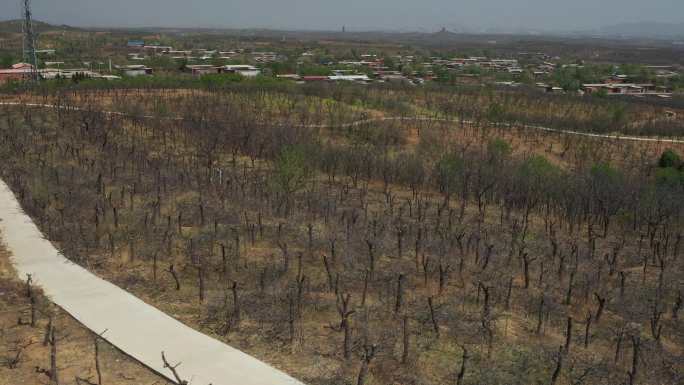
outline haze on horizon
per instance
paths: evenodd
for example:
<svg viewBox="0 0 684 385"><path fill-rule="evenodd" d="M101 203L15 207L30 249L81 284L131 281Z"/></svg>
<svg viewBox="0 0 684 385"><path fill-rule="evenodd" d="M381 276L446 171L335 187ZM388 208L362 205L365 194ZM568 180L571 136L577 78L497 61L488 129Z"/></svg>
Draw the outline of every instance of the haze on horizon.
<svg viewBox="0 0 684 385"><path fill-rule="evenodd" d="M144 26L167 27L208 27L339 30L344 25L349 30L433 31L442 27L452 30L475 32L491 30L518 31L572 31L589 30L622 23L645 22L682 23L684 12L684 0L655 0L646 3L637 0L377 0L234 0L229 2L218 0L33 0L34 19L52 23L96 27L137 27ZM6 0L0 19L17 19L20 14L20 0Z"/></svg>

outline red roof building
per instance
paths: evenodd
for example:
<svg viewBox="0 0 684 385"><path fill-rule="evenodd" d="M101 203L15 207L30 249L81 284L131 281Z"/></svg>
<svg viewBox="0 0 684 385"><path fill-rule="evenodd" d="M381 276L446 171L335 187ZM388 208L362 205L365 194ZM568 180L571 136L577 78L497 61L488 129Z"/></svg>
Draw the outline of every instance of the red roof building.
<svg viewBox="0 0 684 385"><path fill-rule="evenodd" d="M3 84L14 81L18 82L27 80L31 79L31 76L34 71L34 67L30 64L24 63L18 63L13 65L10 69L0 69L0 85Z"/></svg>

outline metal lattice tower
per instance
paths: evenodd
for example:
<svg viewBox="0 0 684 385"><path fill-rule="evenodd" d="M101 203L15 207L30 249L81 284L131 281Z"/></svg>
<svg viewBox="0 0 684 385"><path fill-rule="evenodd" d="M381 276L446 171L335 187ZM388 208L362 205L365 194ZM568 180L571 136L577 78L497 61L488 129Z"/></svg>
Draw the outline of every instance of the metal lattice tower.
<svg viewBox="0 0 684 385"><path fill-rule="evenodd" d="M32 65L33 65L33 70L31 76L33 80L38 80L36 45L36 37L33 28L31 6L30 0L22 0L22 23L23 45L23 61Z"/></svg>

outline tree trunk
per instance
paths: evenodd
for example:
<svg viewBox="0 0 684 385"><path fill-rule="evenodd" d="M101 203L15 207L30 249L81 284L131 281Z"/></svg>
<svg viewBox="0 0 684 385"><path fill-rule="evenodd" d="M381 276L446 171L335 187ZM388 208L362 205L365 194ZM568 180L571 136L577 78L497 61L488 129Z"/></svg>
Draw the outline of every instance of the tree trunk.
<svg viewBox="0 0 684 385"><path fill-rule="evenodd" d="M462 359L461 366L459 372L457 376L457 380L456 384L458 385L462 385L466 370L466 367L469 356L467 349L463 346L462 347L463 351L462 355Z"/></svg>
<svg viewBox="0 0 684 385"><path fill-rule="evenodd" d="M410 334L409 327L409 320L408 315L404 315L403 320L403 345L401 363L404 364L408 363L409 347Z"/></svg>
<svg viewBox="0 0 684 385"><path fill-rule="evenodd" d="M50 385L58 385L59 383L58 377L57 354L57 340L55 336L55 329L53 326L50 341L51 348L50 351Z"/></svg>
<svg viewBox="0 0 684 385"><path fill-rule="evenodd" d="M396 299L395 306L395 310L394 308L395 313L400 313L403 302L403 292L404 278L405 278L403 274L400 274L398 278L397 287Z"/></svg>
<svg viewBox="0 0 684 385"><path fill-rule="evenodd" d="M550 384L555 385L560 375L561 369L562 371L563 357L563 347L562 345L559 349L557 356L557 360L555 369L552 376Z"/></svg>
<svg viewBox="0 0 684 385"><path fill-rule="evenodd" d="M439 326L437 322L434 310L433 302L433 298L432 297L428 297L428 303L430 312L431 322L432 320L433 329L439 339L440 332L439 330Z"/></svg>
<svg viewBox="0 0 684 385"><path fill-rule="evenodd" d="M566 339L564 347L564 352L567 354L569 352L571 344L572 338L572 329L573 321L572 317L567 317Z"/></svg>

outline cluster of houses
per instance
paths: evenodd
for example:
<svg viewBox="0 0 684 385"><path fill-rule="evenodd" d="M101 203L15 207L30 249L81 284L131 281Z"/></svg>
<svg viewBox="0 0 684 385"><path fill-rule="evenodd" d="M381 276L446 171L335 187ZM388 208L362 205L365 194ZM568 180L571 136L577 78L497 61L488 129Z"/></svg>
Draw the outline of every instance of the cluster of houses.
<svg viewBox="0 0 684 385"><path fill-rule="evenodd" d="M411 71L408 73L395 70L388 66L383 59L374 54L361 54L358 60L344 60L328 63L328 66L346 68L348 69L331 69L332 76L302 76L298 79L305 82L326 80L333 81L351 81L363 83L377 82L381 83L392 82L399 82L409 84L422 84L428 80L433 80L435 76L430 63L422 63L424 71ZM397 55L390 58L401 65L414 64L415 56L407 56ZM313 53L305 52L302 56L304 57L313 55ZM293 78L292 74L279 77Z"/></svg>
<svg viewBox="0 0 684 385"><path fill-rule="evenodd" d="M176 50L170 46L148 45L143 45L128 54L128 59L132 61L142 61L146 60L151 56L163 56L178 60L186 60L190 61L197 60L209 60L218 57L218 58L228 60L241 53L240 51L223 51L202 49L188 50ZM129 47L131 47L131 42L129 42Z"/></svg>
<svg viewBox="0 0 684 385"><path fill-rule="evenodd" d="M495 85L504 86L518 86L523 73L534 76L537 87L549 93L564 93L565 89L546 83L559 65L553 62L558 60L542 53L520 53L513 58L493 58L481 56L456 57L447 59L440 57L421 58L410 55L381 56L370 53L361 54L354 58L325 63L330 69L330 75L304 75L299 73L277 74L277 78L301 83L314 82L392 83L421 84L435 79L437 73L446 71L471 82L481 83L480 73L497 74L496 78ZM277 52L236 49L225 51L206 49L178 50L171 46L147 45L144 41L132 40L127 42L129 63L141 62L152 56L186 60L183 71L194 76L217 74L236 74L249 78L258 76L269 63L284 61L286 56ZM65 64L59 61L45 62L46 69L35 69L30 64L20 63L6 69L0 69L0 84L12 81L22 81L37 76L44 79L83 77L109 79L119 79L114 75L102 75L87 68L67 69L55 68ZM625 75L614 75L600 83L582 84L579 94L633 95L657 95L666 97L671 94L671 90L661 86L634 82ZM142 63L113 66L110 62L108 73L116 73L126 77L149 76L154 74L154 69ZM649 66L649 70L659 79L668 79L680 75L673 66ZM247 64L215 65L205 61L214 59L233 60L244 60ZM315 62L317 54L306 50L296 63Z"/></svg>
<svg viewBox="0 0 684 385"><path fill-rule="evenodd" d="M650 83L636 82L627 75L623 74L614 74L597 83L587 83L581 84L578 93L581 95L597 95L597 94L609 96L616 95L639 96L656 96L664 98L670 98L673 91L671 87ZM566 89L543 82L538 82L534 85L543 92L561 94L566 93ZM671 70L674 69L669 66L661 68L669 68L655 73L657 78L680 76L677 72ZM517 87L522 84L514 81L507 81L505 82L496 82L495 84L501 86ZM652 66L646 66L646 68L656 68Z"/></svg>
<svg viewBox="0 0 684 385"><path fill-rule="evenodd" d="M245 77L257 77L261 72L260 68L250 65L230 65L218 66L207 64L199 64L195 65L187 65L184 67L184 71L195 76L198 76L214 74L238 74ZM154 69L145 65L139 64L133 64L131 65L115 66L124 76L133 77L153 75Z"/></svg>
<svg viewBox="0 0 684 385"><path fill-rule="evenodd" d="M443 59L433 58L432 65L440 65L452 69L461 69L470 66L477 67L490 70L510 72L522 72L517 59L491 59L484 57L470 57L466 58L461 58Z"/></svg>
<svg viewBox="0 0 684 385"><path fill-rule="evenodd" d="M426 79L418 77L412 77L404 75L398 71L391 71L378 69L369 74L361 73L357 73L357 71L346 69L331 70L332 75L312 75L284 74L276 75L277 79L282 79L294 81L298 83L325 82L350 82L363 84L376 83L400 83L412 85L423 84Z"/></svg>
<svg viewBox="0 0 684 385"><path fill-rule="evenodd" d="M76 76L83 78L90 78L112 80L120 79L120 76L112 75L105 75L84 68L74 69L48 68L42 69L35 69L33 65L25 63L18 63L7 69L0 69L0 85L10 82L21 82L29 80L37 76L42 79L70 79ZM250 65L227 65L223 66L203 65L187 65L186 72L196 76L211 74L231 73L236 74L246 77L254 77L262 73L257 67ZM144 65L132 64L114 67L120 71L122 75L129 77L148 76L153 75L153 69Z"/></svg>
<svg viewBox="0 0 684 385"><path fill-rule="evenodd" d="M396 55L389 58L401 65L419 65L427 71L425 71L429 76L435 67L441 67L451 70L461 70L467 67L476 67L488 70L512 73L522 73L523 69L519 65L517 59L491 59L484 57L474 57L446 59L435 57L431 57L428 62L416 63L416 57L411 55ZM345 66L370 68L376 71L387 71L384 61L375 55L368 54L360 56L360 60L346 60L337 62L336 64Z"/></svg>
<svg viewBox="0 0 684 385"><path fill-rule="evenodd" d="M667 97L672 94L672 90L664 86L657 86L651 83L639 83L617 82L608 79L605 83L591 83L582 85L581 90L586 94L599 94L601 93L607 95L632 95L637 96L654 95L663 97Z"/></svg>
<svg viewBox="0 0 684 385"><path fill-rule="evenodd" d="M249 78L258 76L261 72L260 68L250 65L242 64L240 65L226 65L222 66L204 65L189 65L185 66L186 71L196 76L199 76L211 74L220 74L224 73L229 74L237 74Z"/></svg>
<svg viewBox="0 0 684 385"><path fill-rule="evenodd" d="M111 75L103 75L88 69L64 69L54 68L36 69L33 65L25 63L18 63L7 69L0 69L0 85L10 82L21 82L30 80L37 76L42 79L55 79L57 78L70 79L78 76L86 78L97 78L110 80L119 79L119 76Z"/></svg>
<svg viewBox="0 0 684 385"><path fill-rule="evenodd" d="M175 49L171 46L155 45L146 45L144 41L136 40L132 40L127 42L127 47L135 52L128 53L129 60L134 61L142 61L151 56L165 56L175 60L200 61L205 61L215 59L231 60L237 56L246 54L245 49L238 49L226 51L213 50L200 48L189 50L179 50ZM283 56L275 52L267 52L256 51L248 53L256 63L266 63L275 62L283 59Z"/></svg>
<svg viewBox="0 0 684 385"><path fill-rule="evenodd" d="M582 91L587 94L591 94L602 93L608 95L631 95L635 96L654 95L662 97L669 97L673 91L669 87L656 85L652 83L634 83L627 75L619 74L605 79L602 83L586 84L582 84ZM656 78L663 79L667 79L679 76L672 66L645 66L645 68L654 72Z"/></svg>
<svg viewBox="0 0 684 385"><path fill-rule="evenodd" d="M477 77L471 70L476 69L492 73L504 74L511 80L494 82L498 86L518 86L517 80L526 72L538 81L537 87L551 93L564 93L564 89L542 82L555 71L558 66L550 56L539 52L529 53L521 52L517 55L525 61L524 67L517 58L493 58L482 56L457 57L448 59L435 57L420 61L413 55L397 55L389 57L396 65L420 67L421 71L397 71L387 66L384 59L375 54L361 54L355 59L326 63L331 67L346 68L332 70L330 76L290 74L279 74L277 78L301 82L346 81L360 83L383 82L399 82L409 84L420 84L434 79L437 69L450 71L460 77ZM150 55L161 56L165 55L173 59L204 60L217 58L228 60L248 56L247 61L257 65L285 60L286 56L273 52L248 52L242 49L223 51L202 49L186 50L174 50L172 46L146 45L141 41L129 41L128 46L137 50L129 55L130 60L143 60ZM625 77L616 76L598 84L584 84L581 88L582 94L603 93L610 95L632 95L667 94L669 90L650 84L629 83ZM210 74L235 73L247 77L253 77L262 73L257 66L247 64L219 66L208 64L192 64L184 67L187 72L197 76ZM153 69L140 65L128 65L120 68L125 76L150 75ZM658 77L670 77L679 75L672 70L672 67L652 67ZM299 62L315 59L316 54L310 51L302 52Z"/></svg>
<svg viewBox="0 0 684 385"><path fill-rule="evenodd" d="M518 59L512 58L491 58L480 56L471 56L467 57L446 59L438 58L430 58L431 62L421 64L427 68L441 67L448 70L463 73L470 69L475 69L493 73L507 74L510 78L517 79L527 70L533 75L535 79L541 79L551 74L556 68L556 64L550 61L551 58L544 54L540 53L533 54L523 53L519 53L518 56L525 57L526 60L536 62L533 64L529 64L525 66L521 65Z"/></svg>

